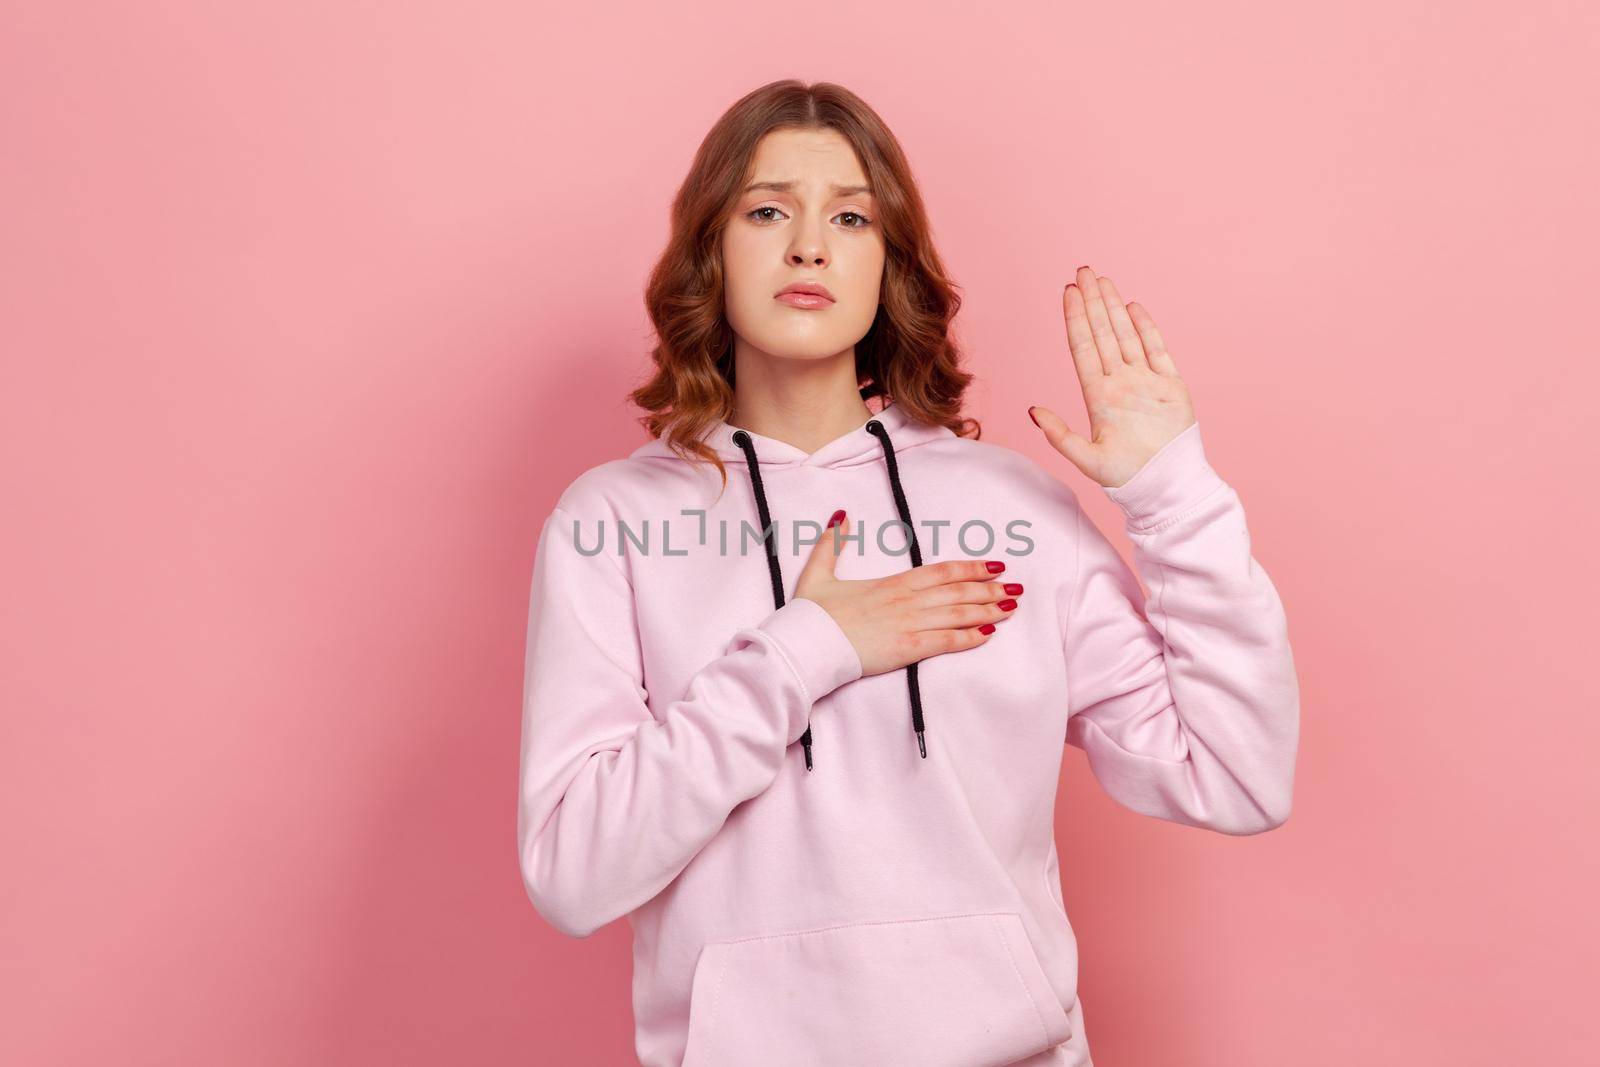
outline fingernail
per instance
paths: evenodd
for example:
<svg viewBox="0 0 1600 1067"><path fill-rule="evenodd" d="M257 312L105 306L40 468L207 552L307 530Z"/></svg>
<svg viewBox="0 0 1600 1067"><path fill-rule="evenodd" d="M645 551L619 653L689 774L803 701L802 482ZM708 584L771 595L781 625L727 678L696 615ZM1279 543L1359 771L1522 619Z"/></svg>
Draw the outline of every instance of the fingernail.
<svg viewBox="0 0 1600 1067"><path fill-rule="evenodd" d="M995 630L994 624L990 623L984 623L979 628L980 632L987 634L992 634Z"/></svg>
<svg viewBox="0 0 1600 1067"><path fill-rule="evenodd" d="M1034 413L1034 408L1030 406L1028 409L1029 416L1036 426L1040 425L1037 418Z"/></svg>
<svg viewBox="0 0 1600 1067"><path fill-rule="evenodd" d="M830 529L839 524L843 519L845 515L845 511L841 509L834 512L826 527Z"/></svg>
<svg viewBox="0 0 1600 1067"><path fill-rule="evenodd" d="M1002 610L1007 611L1011 611L1015 609L1017 605L1016 601L1012 599L1007 599L998 602L998 607Z"/></svg>
<svg viewBox="0 0 1600 1067"><path fill-rule="evenodd" d="M1005 583L1003 588L1008 595L1015 596L1020 595L1023 591L1023 585L1019 583Z"/></svg>
<svg viewBox="0 0 1600 1067"><path fill-rule="evenodd" d="M991 573L999 573L1004 570L1005 566L1004 562L990 560L986 562L986 568Z"/></svg>

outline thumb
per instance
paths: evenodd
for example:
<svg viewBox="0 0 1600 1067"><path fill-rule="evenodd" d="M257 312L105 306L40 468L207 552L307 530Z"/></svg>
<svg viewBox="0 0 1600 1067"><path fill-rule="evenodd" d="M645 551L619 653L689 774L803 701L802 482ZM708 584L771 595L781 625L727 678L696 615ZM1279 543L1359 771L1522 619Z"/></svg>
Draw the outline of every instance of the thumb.
<svg viewBox="0 0 1600 1067"><path fill-rule="evenodd" d="M842 550L843 538L849 525L844 512L842 508L834 513L827 527L814 545L799 578L801 582L815 581L824 576L833 577L836 572L836 563Z"/></svg>
<svg viewBox="0 0 1600 1067"><path fill-rule="evenodd" d="M1097 466L1094 457L1092 443L1072 430L1064 419L1049 409L1035 404L1029 408L1030 416L1052 446L1088 476L1094 477L1092 472Z"/></svg>

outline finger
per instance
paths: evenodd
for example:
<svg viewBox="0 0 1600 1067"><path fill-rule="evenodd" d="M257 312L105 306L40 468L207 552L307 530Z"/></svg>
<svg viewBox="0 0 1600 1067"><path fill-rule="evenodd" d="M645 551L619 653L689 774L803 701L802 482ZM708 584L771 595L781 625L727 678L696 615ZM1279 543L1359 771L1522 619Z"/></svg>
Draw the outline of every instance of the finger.
<svg viewBox="0 0 1600 1067"><path fill-rule="evenodd" d="M1071 429L1064 419L1049 409L1035 404L1030 410L1032 417L1053 447L1081 470L1093 477L1092 472L1095 468L1093 443Z"/></svg>
<svg viewBox="0 0 1600 1067"><path fill-rule="evenodd" d="M960 603L979 604L995 603L1002 600L1020 598L1024 588L1021 583L1011 582L985 581L981 582L961 581L917 591L907 601L918 610Z"/></svg>
<svg viewBox="0 0 1600 1067"><path fill-rule="evenodd" d="M1076 285L1082 290L1088 319L1104 371L1109 374L1122 370L1125 365L1116 336L1111 324L1095 275L1088 266L1079 267Z"/></svg>
<svg viewBox="0 0 1600 1067"><path fill-rule="evenodd" d="M1124 362L1133 366L1148 367L1147 358L1137 331L1116 288L1108 277L1101 276L1098 280L1099 289L1106 306L1113 330L1117 337Z"/></svg>
<svg viewBox="0 0 1600 1067"><path fill-rule="evenodd" d="M848 521L842 509L835 513L837 525L830 518L830 524L814 544L802 572L802 577L819 573L832 576L836 574L836 564L841 552L848 526Z"/></svg>
<svg viewBox="0 0 1600 1067"><path fill-rule="evenodd" d="M955 604L935 607L913 613L910 624L911 631L975 627L987 622L998 622L1013 615L1019 602L1016 598L1005 598L991 604Z"/></svg>
<svg viewBox="0 0 1600 1067"><path fill-rule="evenodd" d="M926 589L953 582L972 581L991 581L1003 573L1003 560L954 560L925 565L901 572L890 579L905 588L915 590ZM989 562L1002 563L1002 571L992 571L988 569Z"/></svg>
<svg viewBox="0 0 1600 1067"><path fill-rule="evenodd" d="M984 644L996 631L996 623L985 623L979 626L950 629L911 631L913 655L918 662L936 655L963 650Z"/></svg>
<svg viewBox="0 0 1600 1067"><path fill-rule="evenodd" d="M1144 351L1149 365L1155 372L1177 376L1178 372L1176 366L1154 321L1141 304L1133 302L1126 305L1131 319L1139 333Z"/></svg>
<svg viewBox="0 0 1600 1067"><path fill-rule="evenodd" d="M1064 292L1064 311L1069 345L1080 384L1086 386L1092 379L1104 376L1105 372L1093 336L1081 290L1074 283L1069 283Z"/></svg>

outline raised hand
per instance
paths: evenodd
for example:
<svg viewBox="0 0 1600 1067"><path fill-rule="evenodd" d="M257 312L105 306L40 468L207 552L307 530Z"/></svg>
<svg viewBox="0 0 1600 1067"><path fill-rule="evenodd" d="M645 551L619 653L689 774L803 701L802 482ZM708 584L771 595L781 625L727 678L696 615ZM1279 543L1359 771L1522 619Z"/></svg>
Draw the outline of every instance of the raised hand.
<svg viewBox="0 0 1600 1067"><path fill-rule="evenodd" d="M1139 303L1124 303L1109 279L1083 266L1078 269L1075 282L1067 284L1063 298L1068 341L1090 421L1089 438L1074 432L1059 415L1037 404L1028 411L1053 447L1099 485L1115 488L1127 482L1159 449L1196 421L1189 393L1152 318Z"/></svg>

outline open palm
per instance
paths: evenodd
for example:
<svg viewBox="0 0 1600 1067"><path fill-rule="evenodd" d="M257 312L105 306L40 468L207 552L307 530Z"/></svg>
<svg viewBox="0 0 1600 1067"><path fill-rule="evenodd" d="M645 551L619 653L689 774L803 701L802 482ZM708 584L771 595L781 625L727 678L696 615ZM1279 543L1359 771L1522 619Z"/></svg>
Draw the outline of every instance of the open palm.
<svg viewBox="0 0 1600 1067"><path fill-rule="evenodd" d="M1091 425L1088 438L1071 430L1063 418L1039 404L1028 409L1051 445L1099 485L1115 488L1127 482L1159 449L1196 421L1190 396L1154 322L1140 304L1123 302L1110 280L1083 266L1078 269L1076 280L1066 286L1063 298L1068 340Z"/></svg>

